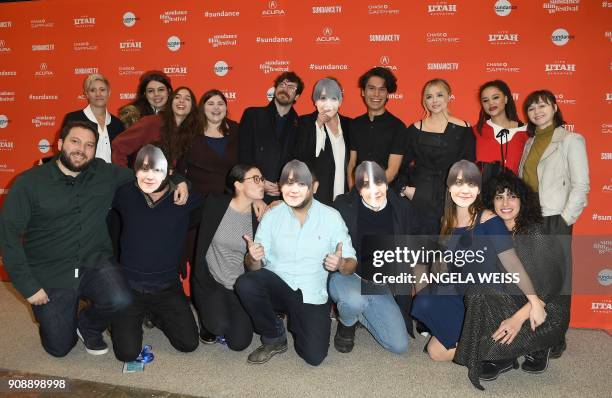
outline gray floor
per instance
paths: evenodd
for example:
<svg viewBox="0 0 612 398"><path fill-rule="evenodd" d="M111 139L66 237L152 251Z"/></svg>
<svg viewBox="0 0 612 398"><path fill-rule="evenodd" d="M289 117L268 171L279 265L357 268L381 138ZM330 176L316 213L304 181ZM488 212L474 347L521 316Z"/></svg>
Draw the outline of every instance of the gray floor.
<svg viewBox="0 0 612 398"><path fill-rule="evenodd" d="M287 353L275 357L267 364L256 366L246 364L246 354L257 346L258 338L246 352L235 353L218 344L210 346L202 345L194 353L180 354L173 349L159 330L145 330L145 343L151 344L156 358L143 373L125 374L121 373L122 366L111 353L97 358L88 354L80 342L66 358L53 358L44 352L39 344L37 330L27 305L19 299L9 283L0 283L0 368L67 377L77 379L201 396L328 397L332 396L379 397L503 396L508 397L612 397L612 389L609 382L612 371L612 340L605 332L590 330L569 330L568 335L568 349L562 358L552 361L544 375L529 375L518 370L503 374L496 382L485 383L486 393L475 390L468 381L466 368L450 363L433 363L421 352L426 340L419 336L406 354L399 356L391 354L382 349L364 329L358 329L355 350L349 354L339 354L330 346L329 357L317 368L304 364L291 347Z"/></svg>

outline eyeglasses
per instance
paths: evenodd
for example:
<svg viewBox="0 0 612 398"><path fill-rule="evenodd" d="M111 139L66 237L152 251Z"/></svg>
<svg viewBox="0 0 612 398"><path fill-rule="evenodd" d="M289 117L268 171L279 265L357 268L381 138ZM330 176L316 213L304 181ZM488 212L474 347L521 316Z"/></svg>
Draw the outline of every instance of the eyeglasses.
<svg viewBox="0 0 612 398"><path fill-rule="evenodd" d="M243 181L251 179L257 184L264 182L264 180L263 176L259 175L256 175L251 177L245 178L244 177Z"/></svg>
<svg viewBox="0 0 612 398"><path fill-rule="evenodd" d="M288 82L286 79L278 84L278 87L289 90L290 91L296 91L297 89L297 84Z"/></svg>

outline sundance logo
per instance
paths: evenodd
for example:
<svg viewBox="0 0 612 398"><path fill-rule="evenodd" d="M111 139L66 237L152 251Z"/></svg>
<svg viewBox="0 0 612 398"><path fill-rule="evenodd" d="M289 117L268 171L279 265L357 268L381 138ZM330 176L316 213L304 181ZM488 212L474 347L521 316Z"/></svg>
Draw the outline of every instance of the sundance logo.
<svg viewBox="0 0 612 398"><path fill-rule="evenodd" d="M130 93L120 93L119 95L119 99L122 100L132 100L136 98L137 94L132 92Z"/></svg>
<svg viewBox="0 0 612 398"><path fill-rule="evenodd" d="M388 55L384 55L379 58L379 65L374 65L374 67L383 67L393 71L397 71L398 67L395 65L391 64L391 60L389 56Z"/></svg>
<svg viewBox="0 0 612 398"><path fill-rule="evenodd" d="M56 124L56 116L46 115L40 115L42 116L37 116L33 117L31 121L33 125L35 128L48 127L54 127Z"/></svg>
<svg viewBox="0 0 612 398"><path fill-rule="evenodd" d="M289 70L290 61L284 60L269 60L262 63L259 67L260 71L265 74L290 71Z"/></svg>
<svg viewBox="0 0 612 398"><path fill-rule="evenodd" d="M443 63L427 63L427 70L443 70L454 71L459 70L459 63L455 62L447 62Z"/></svg>
<svg viewBox="0 0 612 398"><path fill-rule="evenodd" d="M140 18L137 17L133 12L129 11L125 13L124 12L122 19L123 24L127 27L133 27Z"/></svg>
<svg viewBox="0 0 612 398"><path fill-rule="evenodd" d="M11 28L12 26L12 21L0 21L0 28Z"/></svg>
<svg viewBox="0 0 612 398"><path fill-rule="evenodd" d="M37 146L38 150L42 153L47 153L51 149L51 145L49 141L46 139L41 139L38 144Z"/></svg>
<svg viewBox="0 0 612 398"><path fill-rule="evenodd" d="M34 44L36 45L32 45L32 50L33 52L38 51L53 51L55 48L54 44Z"/></svg>
<svg viewBox="0 0 612 398"><path fill-rule="evenodd" d="M612 270L608 269L602 269L598 274L597 279L599 283L603 286L608 286L612 285Z"/></svg>
<svg viewBox="0 0 612 398"><path fill-rule="evenodd" d="M369 36L369 41L372 42L399 42L400 40L400 34L372 34L370 35Z"/></svg>
<svg viewBox="0 0 612 398"><path fill-rule="evenodd" d="M494 9L495 13L499 16L505 16L509 15L512 11L513 10L517 8L516 6L512 6L512 4L507 0L498 0L494 5Z"/></svg>
<svg viewBox="0 0 612 398"><path fill-rule="evenodd" d="M577 12L579 9L580 0L548 0L543 3L543 8L548 11L549 14L552 14L560 12ZM606 4L603 1L602 4Z"/></svg>
<svg viewBox="0 0 612 398"><path fill-rule="evenodd" d="M312 9L312 13L315 14L332 14L341 13L342 11L342 6L338 5L335 5L331 6L313 6Z"/></svg>
<svg viewBox="0 0 612 398"><path fill-rule="evenodd" d="M460 38L458 37L453 37L449 36L449 34L445 32L428 32L426 35L426 42L431 43L456 43L460 42Z"/></svg>
<svg viewBox="0 0 612 398"><path fill-rule="evenodd" d="M13 91L0 91L0 102L14 102L15 100L15 92Z"/></svg>
<svg viewBox="0 0 612 398"><path fill-rule="evenodd" d="M187 21L188 11L184 10L169 10L160 15L160 20L164 22L163 23L167 24L170 23L185 22Z"/></svg>
<svg viewBox="0 0 612 398"><path fill-rule="evenodd" d="M181 46L185 45L185 42L181 41L179 37L177 36L172 36L168 38L167 43L167 48L171 51L175 52L179 50Z"/></svg>
<svg viewBox="0 0 612 398"><path fill-rule="evenodd" d="M7 127L9 123L9 120L7 116L3 114L0 114L0 129L3 129Z"/></svg>
<svg viewBox="0 0 612 398"><path fill-rule="evenodd" d="M554 44L558 46L562 46L566 45L569 41L570 40L575 38L575 36L574 35L570 35L568 31L562 28L559 28L552 32L551 39L553 43Z"/></svg>
<svg viewBox="0 0 612 398"><path fill-rule="evenodd" d="M186 66L173 65L173 66L164 67L163 70L164 73L171 76L186 76L188 72L188 70Z"/></svg>
<svg viewBox="0 0 612 398"><path fill-rule="evenodd" d="M82 28L87 27L91 27L95 26L96 22L96 17L82 16L81 17L73 19L74 25L76 27Z"/></svg>
<svg viewBox="0 0 612 398"><path fill-rule="evenodd" d="M47 63L42 62L39 66L39 70L35 72L34 71L34 76L37 77L47 77L52 76L54 75L53 71L49 70Z"/></svg>
<svg viewBox="0 0 612 398"><path fill-rule="evenodd" d="M208 39L208 43L214 48L225 46L236 46L237 44L238 34L218 34Z"/></svg>
<svg viewBox="0 0 612 398"><path fill-rule="evenodd" d="M128 40L129 41L121 42L119 44L119 48L123 51L131 52L136 51L140 51L142 48L142 42L140 41Z"/></svg>
<svg viewBox="0 0 612 398"><path fill-rule="evenodd" d="M373 5L368 5L368 14L371 15L396 15L400 13L400 9L394 9L389 6L389 4L377 4Z"/></svg>
<svg viewBox="0 0 612 398"><path fill-rule="evenodd" d="M43 28L54 28L54 22L50 21L45 20L47 19L33 19L35 20L30 20L30 25L32 29Z"/></svg>
<svg viewBox="0 0 612 398"><path fill-rule="evenodd" d="M5 40L1 39L0 40L0 52L11 52L11 48L9 47L7 47Z"/></svg>
<svg viewBox="0 0 612 398"><path fill-rule="evenodd" d="M519 42L519 33L508 33L507 31L503 31L497 33L488 35L488 40L490 44L495 45L513 45Z"/></svg>
<svg viewBox="0 0 612 398"><path fill-rule="evenodd" d="M267 9L263 10L262 12L262 16L268 17L277 16L284 16L286 13L284 9L280 6L279 1L275 0L270 0L267 5Z"/></svg>
<svg viewBox="0 0 612 398"><path fill-rule="evenodd" d="M79 67L74 69L74 74L77 75L84 75L97 74L99 71L100 70L96 67Z"/></svg>
<svg viewBox="0 0 612 398"><path fill-rule="evenodd" d="M545 64L545 72L550 75L573 75L574 72L576 72L576 64L561 62L556 63Z"/></svg>
<svg viewBox="0 0 612 398"><path fill-rule="evenodd" d="M241 12L237 11L227 11L223 10L219 11L209 11L205 10L204 13L204 17L208 18L229 17L239 17Z"/></svg>
<svg viewBox="0 0 612 398"><path fill-rule="evenodd" d="M96 44L91 43L87 41L83 41L85 42L74 42L73 45L73 50L76 51L97 51L98 49L98 45Z"/></svg>
<svg viewBox="0 0 612 398"><path fill-rule="evenodd" d="M228 65L225 61L221 60L219 61L218 61L214 64L213 69L214 72L217 76L222 77L228 74L229 70L234 69Z"/></svg>
<svg viewBox="0 0 612 398"><path fill-rule="evenodd" d="M428 5L427 9L429 14L433 16L445 16L454 15L457 11L457 4L450 4L446 2L437 2L436 4L432 4Z"/></svg>
<svg viewBox="0 0 612 398"><path fill-rule="evenodd" d="M333 35L333 31L331 27L325 27L323 30L323 35L321 36L317 36L315 40L318 43L332 43L336 44L340 43L340 39L341 38L334 34Z"/></svg>

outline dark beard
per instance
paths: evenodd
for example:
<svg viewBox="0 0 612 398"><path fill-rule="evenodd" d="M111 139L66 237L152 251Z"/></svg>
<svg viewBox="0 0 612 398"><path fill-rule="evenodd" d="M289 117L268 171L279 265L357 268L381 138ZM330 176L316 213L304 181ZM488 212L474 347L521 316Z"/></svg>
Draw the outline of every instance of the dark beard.
<svg viewBox="0 0 612 398"><path fill-rule="evenodd" d="M284 106L292 105L295 102L290 99L291 97L292 96L288 93L286 92L282 92L287 96L288 100L280 99L276 93L275 96L275 100L279 105Z"/></svg>
<svg viewBox="0 0 612 398"><path fill-rule="evenodd" d="M93 158L86 162L80 166L77 166L72 163L70 159L68 154L63 150L61 150L59 157L59 159L63 166L67 168L69 171L76 172L80 172L86 170L89 166L90 164L93 160Z"/></svg>

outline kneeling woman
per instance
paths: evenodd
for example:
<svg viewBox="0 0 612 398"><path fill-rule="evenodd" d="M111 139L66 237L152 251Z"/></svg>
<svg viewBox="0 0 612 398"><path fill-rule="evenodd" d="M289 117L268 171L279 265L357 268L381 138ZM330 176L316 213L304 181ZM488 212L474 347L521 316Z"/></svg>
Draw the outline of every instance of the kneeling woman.
<svg viewBox="0 0 612 398"><path fill-rule="evenodd" d="M528 322L531 305L520 292L505 294L484 286L475 286L469 289L464 300L466 309L464 325L454 361L469 368L469 378L477 388L482 388L478 380L493 380L502 372L516 366L516 358L525 355L522 370L532 373L540 373L546 369L551 347L561 342L569 324L569 295L561 296L563 254L554 238L544 234L541 211L537 195L521 179L510 173L504 173L491 179L485 188L483 195L484 205L497 213L513 236L517 253L534 285L536 294L546 302L546 322L533 331Z"/></svg>
<svg viewBox="0 0 612 398"><path fill-rule="evenodd" d="M258 168L249 165L239 164L231 169L226 180L226 187L233 195L224 195L210 194L205 201L197 243L195 268L192 281L192 292L202 328L199 334L203 342L215 343L209 335L223 336L229 348L238 352L250 346L253 334L253 328L250 318L242 306L234 290L235 281L244 271L244 259L247 249L243 235L254 236L257 225L257 221L253 207L254 201L263 199L264 193L263 178Z"/></svg>
<svg viewBox="0 0 612 398"><path fill-rule="evenodd" d="M455 264L447 264L448 271L460 274L462 280L469 281L469 274L477 282L480 275L500 272L497 265L499 259L507 273L518 273L519 279L518 285L530 304L528 315L533 329L544 322L546 315L543 302L535 295L533 286L514 250L512 239L502 220L489 210L483 210L480 198L481 175L477 165L466 160L461 160L452 165L448 174L444 214L442 221L441 240L446 249L454 253ZM448 361L453 359L461 333L465 312L463 294L467 285L451 284L432 284L418 293L414 301L412 315L426 325L432 332L432 337L427 346L427 351L432 359L439 361ZM463 263L459 262L459 250L464 254L470 251L481 254L482 258L477 261Z"/></svg>

